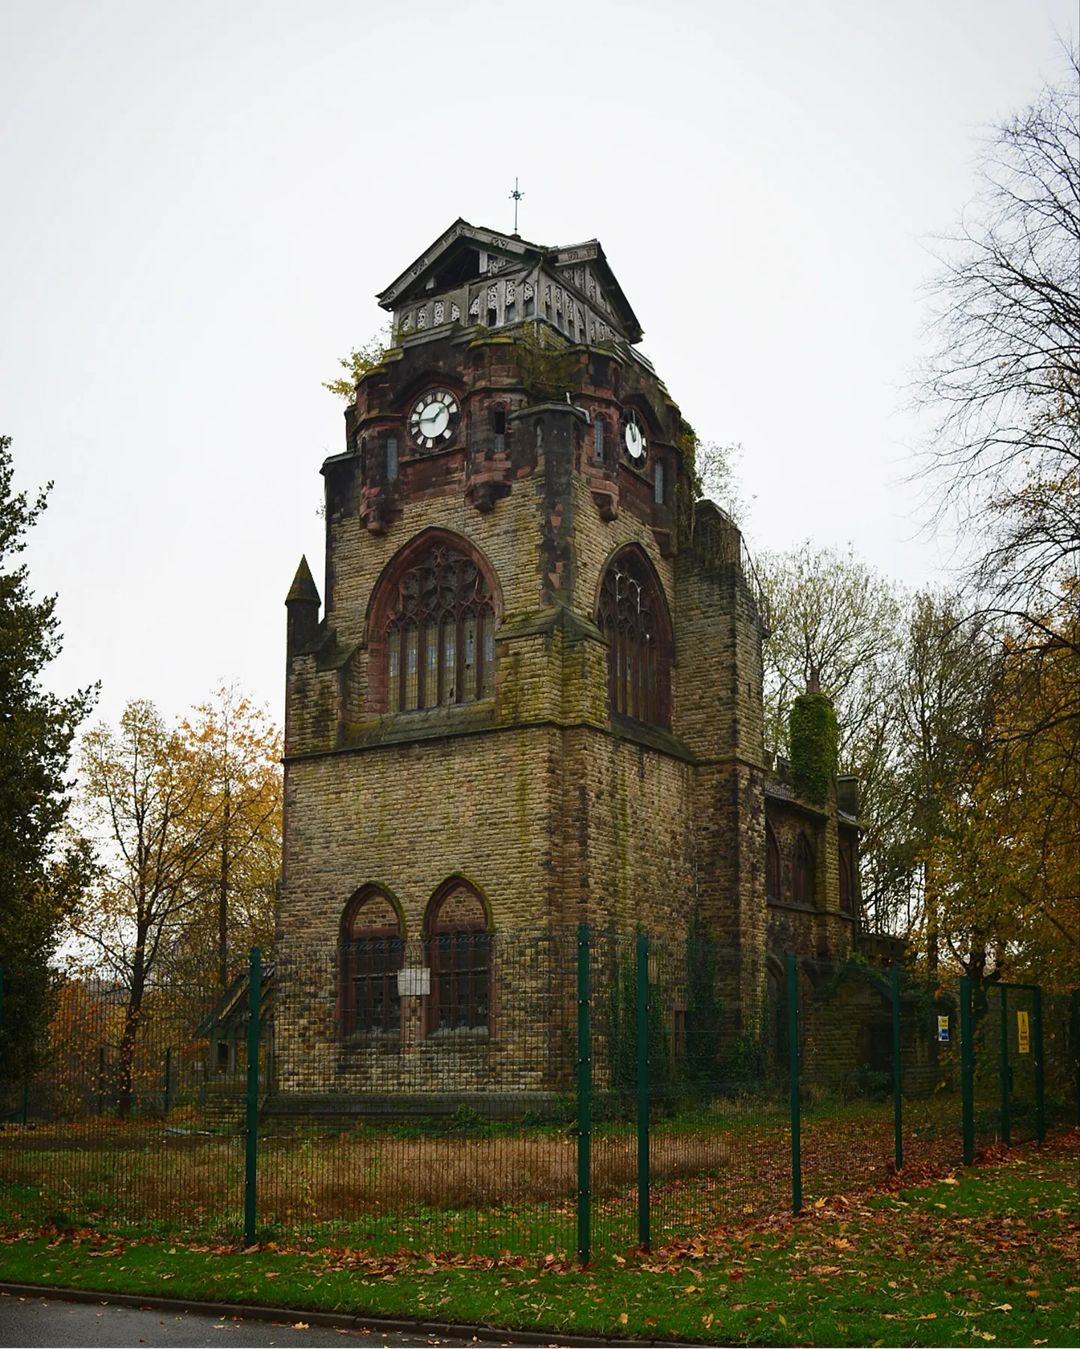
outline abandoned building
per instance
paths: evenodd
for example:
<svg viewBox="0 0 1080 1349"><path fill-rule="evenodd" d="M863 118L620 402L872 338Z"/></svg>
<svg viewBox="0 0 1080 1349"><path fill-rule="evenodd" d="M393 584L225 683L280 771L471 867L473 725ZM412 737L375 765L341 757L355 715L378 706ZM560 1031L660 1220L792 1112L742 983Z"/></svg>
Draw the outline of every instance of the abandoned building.
<svg viewBox="0 0 1080 1349"><path fill-rule="evenodd" d="M765 756L762 692L763 609L737 523L697 492L693 433L639 345L642 328L596 239L566 247L544 247L458 219L377 297L392 317L391 345L360 379L345 417L345 448L324 462L326 544L322 597L304 560L287 595L285 850L276 942L275 1094L281 1101L373 1091L546 1091L565 1067L552 1050L572 1011L572 975L552 989L553 947L580 924L685 942L692 921L729 955L727 1001L733 1035L758 1025L765 989L785 951L836 961L852 951L859 905L855 782L832 778L814 799Z"/></svg>

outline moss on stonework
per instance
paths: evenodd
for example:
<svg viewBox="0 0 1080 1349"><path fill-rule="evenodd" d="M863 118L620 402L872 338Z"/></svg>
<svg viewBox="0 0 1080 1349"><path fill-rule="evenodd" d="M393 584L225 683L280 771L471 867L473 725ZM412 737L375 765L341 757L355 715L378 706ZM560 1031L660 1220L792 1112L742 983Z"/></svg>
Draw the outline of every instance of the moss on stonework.
<svg viewBox="0 0 1080 1349"><path fill-rule="evenodd" d="M806 693L795 698L789 717L792 779L797 793L818 805L825 804L838 767L838 732L835 712L831 700L823 693Z"/></svg>

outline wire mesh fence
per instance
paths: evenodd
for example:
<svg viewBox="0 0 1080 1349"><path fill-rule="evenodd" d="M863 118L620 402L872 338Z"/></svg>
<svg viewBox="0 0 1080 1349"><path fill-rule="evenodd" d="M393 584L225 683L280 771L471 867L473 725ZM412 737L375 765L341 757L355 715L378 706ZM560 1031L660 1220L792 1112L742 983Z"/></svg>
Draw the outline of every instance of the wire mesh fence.
<svg viewBox="0 0 1080 1349"><path fill-rule="evenodd" d="M256 1240L444 1253L573 1257L664 1243L870 1186L907 1167L960 1165L993 1143L1019 1144L1080 1122L1080 1028L1076 995L850 961L840 964L790 956L754 967L697 934L664 938L586 929L497 934L463 921L456 929L412 942L375 934L340 946L293 940L225 990L160 981L134 1005L130 989L98 977L70 978L59 988L50 1036L32 1077L5 1066L0 1082L0 1197L9 1220L234 1242Z"/></svg>

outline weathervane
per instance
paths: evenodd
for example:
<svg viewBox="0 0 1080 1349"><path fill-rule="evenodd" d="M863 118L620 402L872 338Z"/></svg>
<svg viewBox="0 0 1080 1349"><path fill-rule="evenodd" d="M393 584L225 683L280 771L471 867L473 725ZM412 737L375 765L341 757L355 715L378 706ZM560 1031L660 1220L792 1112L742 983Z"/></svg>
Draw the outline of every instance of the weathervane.
<svg viewBox="0 0 1080 1349"><path fill-rule="evenodd" d="M518 234L518 204L525 194L519 189L517 176L515 176L515 183L513 191L508 195L514 202L514 234Z"/></svg>

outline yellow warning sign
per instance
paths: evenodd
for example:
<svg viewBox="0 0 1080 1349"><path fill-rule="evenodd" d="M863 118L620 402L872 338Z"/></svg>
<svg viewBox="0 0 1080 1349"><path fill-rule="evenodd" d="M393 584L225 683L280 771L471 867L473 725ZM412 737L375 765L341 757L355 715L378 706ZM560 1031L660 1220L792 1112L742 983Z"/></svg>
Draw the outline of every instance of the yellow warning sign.
<svg viewBox="0 0 1080 1349"><path fill-rule="evenodd" d="M948 1015L939 1015L937 1018L938 1034L937 1038L939 1042L946 1043L950 1041L949 1019Z"/></svg>
<svg viewBox="0 0 1080 1349"><path fill-rule="evenodd" d="M1025 1010L1017 1010L1018 1041L1018 1053L1025 1054L1030 1053L1030 1036L1029 1013Z"/></svg>

